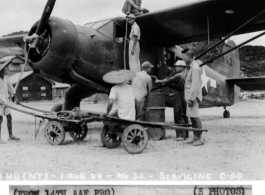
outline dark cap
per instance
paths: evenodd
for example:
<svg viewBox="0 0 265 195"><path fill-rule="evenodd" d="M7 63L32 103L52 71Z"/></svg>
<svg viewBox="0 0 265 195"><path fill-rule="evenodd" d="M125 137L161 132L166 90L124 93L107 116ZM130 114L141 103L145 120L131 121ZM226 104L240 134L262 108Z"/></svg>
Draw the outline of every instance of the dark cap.
<svg viewBox="0 0 265 195"><path fill-rule="evenodd" d="M128 18L135 19L135 15L134 14L130 14L125 17Z"/></svg>

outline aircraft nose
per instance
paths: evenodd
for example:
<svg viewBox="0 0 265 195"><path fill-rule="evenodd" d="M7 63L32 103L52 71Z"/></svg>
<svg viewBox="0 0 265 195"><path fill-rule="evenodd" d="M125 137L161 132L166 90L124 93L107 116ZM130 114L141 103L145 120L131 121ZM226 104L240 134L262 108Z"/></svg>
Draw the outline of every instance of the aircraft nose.
<svg viewBox="0 0 265 195"><path fill-rule="evenodd" d="M57 17L50 17L49 22L45 25L44 30L45 32L37 47L30 53L29 58L29 63L32 68L37 71L43 71L55 75L60 76L65 73L74 61L75 59L75 53L77 45L77 32L74 24L67 20L62 19ZM33 34L35 32L38 25L37 21L30 30L29 35ZM27 51L29 46L26 43Z"/></svg>

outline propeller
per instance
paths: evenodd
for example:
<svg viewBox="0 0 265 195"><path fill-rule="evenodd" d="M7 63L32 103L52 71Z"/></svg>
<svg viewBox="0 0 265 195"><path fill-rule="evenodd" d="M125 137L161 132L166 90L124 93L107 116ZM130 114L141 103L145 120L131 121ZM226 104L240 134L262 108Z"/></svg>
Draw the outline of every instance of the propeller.
<svg viewBox="0 0 265 195"><path fill-rule="evenodd" d="M48 1L45 7L41 18L35 33L38 35L43 32L45 24L47 23L52 12L54 5L56 1L57 0L48 0Z"/></svg>
<svg viewBox="0 0 265 195"><path fill-rule="evenodd" d="M27 35L29 36L24 37L24 42L26 42L31 43L28 51L26 54L25 59L25 63L23 64L21 68L21 73L18 82L16 83L15 90L16 90L18 86L25 68L28 62L31 51L32 53L32 48L36 48L39 43L41 36L40 38L41 33L45 32L44 29L45 26L48 21L51 14L56 1L57 0L48 0L48 1L46 4L40 20L37 28L35 32L32 36Z"/></svg>

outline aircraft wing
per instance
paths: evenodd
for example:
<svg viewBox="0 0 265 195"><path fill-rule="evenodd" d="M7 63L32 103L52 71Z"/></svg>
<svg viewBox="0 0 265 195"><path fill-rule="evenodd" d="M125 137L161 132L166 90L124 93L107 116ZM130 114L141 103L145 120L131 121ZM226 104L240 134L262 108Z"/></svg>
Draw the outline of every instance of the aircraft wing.
<svg viewBox="0 0 265 195"><path fill-rule="evenodd" d="M148 13L137 17L136 21L141 30L141 35L151 42L152 42L161 46L171 46L185 43L202 41L208 39L208 27L209 25L210 39L223 37L230 33L262 11L265 7L265 0L201 0L186 4L159 11ZM264 14L239 32L237 34L259 31L265 29L265 14Z"/></svg>
<svg viewBox="0 0 265 195"><path fill-rule="evenodd" d="M230 79L226 79L226 81L228 84L232 84L236 85L242 89L245 90L265 90L265 77L254 77L250 78L238 78Z"/></svg>
<svg viewBox="0 0 265 195"><path fill-rule="evenodd" d="M23 55L23 50L24 46L23 37L27 35L26 34L22 34L22 35L9 36L3 37L0 38L0 58L5 57L3 56L16 55Z"/></svg>

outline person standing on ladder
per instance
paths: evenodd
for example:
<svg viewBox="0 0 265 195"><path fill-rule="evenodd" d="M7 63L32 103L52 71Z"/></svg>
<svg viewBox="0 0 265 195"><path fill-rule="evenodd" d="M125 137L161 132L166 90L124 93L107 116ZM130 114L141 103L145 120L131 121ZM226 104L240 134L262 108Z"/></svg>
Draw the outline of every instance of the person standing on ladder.
<svg viewBox="0 0 265 195"><path fill-rule="evenodd" d="M135 21L135 17L133 14L129 14L127 17L128 19L128 23L132 26L130 34L129 51L129 66L130 70L137 72L139 72L141 71L140 64L140 58L139 60L140 52L140 46L139 42L141 34L140 32L140 28L139 27Z"/></svg>

